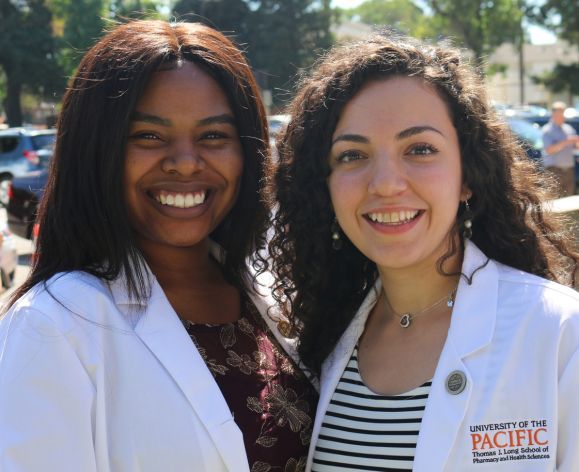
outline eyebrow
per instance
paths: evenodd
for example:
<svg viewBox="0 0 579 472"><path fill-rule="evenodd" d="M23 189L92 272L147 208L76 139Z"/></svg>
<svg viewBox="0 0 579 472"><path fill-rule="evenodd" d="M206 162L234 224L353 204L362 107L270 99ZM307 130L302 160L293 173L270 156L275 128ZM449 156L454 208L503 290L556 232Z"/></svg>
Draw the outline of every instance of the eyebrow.
<svg viewBox="0 0 579 472"><path fill-rule="evenodd" d="M131 121L139 121L168 127L172 125L171 120L159 117L159 116L149 114L135 111L131 117ZM212 124L229 124L236 127L235 119L230 115L224 112L224 114L207 117L202 119L196 123L200 126L204 126Z"/></svg>
<svg viewBox="0 0 579 472"><path fill-rule="evenodd" d="M430 126L425 125L423 126L416 126L408 128L396 134L395 139L400 140L422 133L426 131L431 131L444 136L442 132L435 128ZM366 144L370 142L367 137L357 134L344 134L339 136L332 141L332 145L340 141L344 141L360 143Z"/></svg>

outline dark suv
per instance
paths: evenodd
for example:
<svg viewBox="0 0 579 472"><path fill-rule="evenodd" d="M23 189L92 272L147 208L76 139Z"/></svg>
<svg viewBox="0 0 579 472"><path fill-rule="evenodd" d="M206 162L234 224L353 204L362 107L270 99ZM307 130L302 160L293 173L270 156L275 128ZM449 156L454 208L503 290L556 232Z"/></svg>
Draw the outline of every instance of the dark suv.
<svg viewBox="0 0 579 472"><path fill-rule="evenodd" d="M51 157L56 136L56 130L52 129L46 130L38 130L23 128L10 128L5 130L0 130L0 204L5 205L7 200L7 192L9 184L13 177L22 175L35 170L41 169L48 161Z"/></svg>

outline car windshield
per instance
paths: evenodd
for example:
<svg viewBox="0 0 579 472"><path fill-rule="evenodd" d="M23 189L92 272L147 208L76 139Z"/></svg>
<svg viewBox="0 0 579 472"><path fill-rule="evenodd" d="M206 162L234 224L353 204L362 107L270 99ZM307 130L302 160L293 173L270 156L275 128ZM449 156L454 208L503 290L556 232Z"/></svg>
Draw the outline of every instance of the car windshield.
<svg viewBox="0 0 579 472"><path fill-rule="evenodd" d="M542 134L540 128L536 125L532 124L527 121L516 119L512 119L507 121L508 123L515 134L521 139L528 143L534 148L538 150L543 150Z"/></svg>
<svg viewBox="0 0 579 472"><path fill-rule="evenodd" d="M36 135L31 137L31 139L34 150L46 149L48 150L52 149L56 136L53 134L42 134Z"/></svg>

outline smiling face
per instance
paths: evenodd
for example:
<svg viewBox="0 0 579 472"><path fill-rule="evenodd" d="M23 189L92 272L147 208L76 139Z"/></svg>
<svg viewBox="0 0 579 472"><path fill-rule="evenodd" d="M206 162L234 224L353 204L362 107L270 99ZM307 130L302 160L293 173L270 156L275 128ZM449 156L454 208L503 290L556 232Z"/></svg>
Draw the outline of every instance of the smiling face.
<svg viewBox="0 0 579 472"><path fill-rule="evenodd" d="M435 270L437 261L446 251L449 233L455 221L460 201L466 199L471 193L462 184L461 162L458 138L446 105L434 89L417 78L395 77L387 80L369 82L350 101L344 108L334 133L329 159L331 169L328 184L335 213L341 228L354 245L383 271L406 269Z"/></svg>
<svg viewBox="0 0 579 472"><path fill-rule="evenodd" d="M234 205L238 193L243 167L242 149L233 114L225 95L215 80L196 65L185 61L180 67L159 71L154 74L138 102L131 121L125 159L124 176L125 199L132 225L140 245L158 244L182 247L192 246L205 241L210 234L222 221Z"/></svg>

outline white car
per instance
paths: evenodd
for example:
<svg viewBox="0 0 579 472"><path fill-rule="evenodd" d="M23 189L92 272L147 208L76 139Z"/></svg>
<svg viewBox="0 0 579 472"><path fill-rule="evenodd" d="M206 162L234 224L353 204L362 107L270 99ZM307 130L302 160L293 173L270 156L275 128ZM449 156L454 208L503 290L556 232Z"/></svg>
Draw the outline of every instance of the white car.
<svg viewBox="0 0 579 472"><path fill-rule="evenodd" d="M10 288L13 284L14 280L15 271L18 264L18 256L14 239L14 237L8 228L5 223L0 226L0 279L1 287L4 289Z"/></svg>

